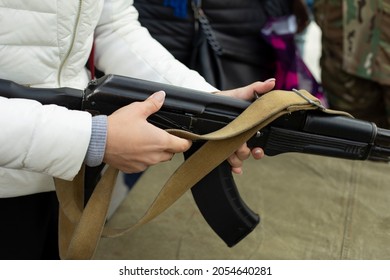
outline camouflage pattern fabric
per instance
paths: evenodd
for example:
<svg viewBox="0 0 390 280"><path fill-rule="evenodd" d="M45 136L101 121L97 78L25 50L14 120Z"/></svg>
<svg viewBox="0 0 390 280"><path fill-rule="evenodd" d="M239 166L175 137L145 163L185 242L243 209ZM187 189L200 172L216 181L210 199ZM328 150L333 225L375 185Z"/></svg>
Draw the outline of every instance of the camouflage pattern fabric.
<svg viewBox="0 0 390 280"><path fill-rule="evenodd" d="M363 0L343 0L343 10L344 42L344 69L349 73L358 75L360 77L375 81L385 85L390 85L390 78L389 80L390 68L389 62L390 54L390 32L388 28L390 21L390 0L375 1Z"/></svg>
<svg viewBox="0 0 390 280"><path fill-rule="evenodd" d="M390 51L390 31L383 27L390 25L390 0L369 0L316 0L314 4L314 11L315 19L322 32L322 54L320 63L322 74L322 83L327 96L330 107L350 112L355 117L372 121L383 127L390 127L390 78Z"/></svg>

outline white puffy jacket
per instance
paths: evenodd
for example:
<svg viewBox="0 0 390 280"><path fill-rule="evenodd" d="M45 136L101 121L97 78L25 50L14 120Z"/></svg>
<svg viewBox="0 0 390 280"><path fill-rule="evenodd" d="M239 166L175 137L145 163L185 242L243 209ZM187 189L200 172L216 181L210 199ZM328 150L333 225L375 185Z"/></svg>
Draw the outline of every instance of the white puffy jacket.
<svg viewBox="0 0 390 280"><path fill-rule="evenodd" d="M137 13L130 0L46 0L14 1L0 0L0 78L10 80L33 87L64 87L85 88L89 80L88 72L84 66L89 56L92 43L95 36L95 64L102 72L130 76L162 82L208 91L216 90L195 72L190 70L176 60L150 36L146 29L140 26ZM10 197L54 190L52 176L70 180L76 175L84 159L91 132L91 115L85 112L73 111L54 105L44 106L34 101L0 98L0 197Z"/></svg>

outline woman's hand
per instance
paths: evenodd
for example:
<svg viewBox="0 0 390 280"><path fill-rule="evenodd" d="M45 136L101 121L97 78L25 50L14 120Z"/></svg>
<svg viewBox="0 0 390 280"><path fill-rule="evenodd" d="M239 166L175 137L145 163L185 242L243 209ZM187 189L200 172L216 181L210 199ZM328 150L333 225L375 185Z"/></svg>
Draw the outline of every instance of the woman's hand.
<svg viewBox="0 0 390 280"><path fill-rule="evenodd" d="M265 93L273 89L275 85L275 78L266 80L265 82L256 82L244 87L239 88L231 90L223 91L217 93L220 94L246 100L252 100L256 94L260 94ZM242 168L244 160L248 159L252 153L253 158L257 159L261 159L264 155L264 150L260 147L256 147L251 150L248 148L246 144L243 144L235 153L230 156L228 160L232 167L232 172L238 174L242 174L243 170Z"/></svg>
<svg viewBox="0 0 390 280"><path fill-rule="evenodd" d="M147 119L150 115L158 111L161 107L165 99L165 92L159 91L150 96L148 99L142 102L134 102L127 106L120 108L108 117L107 140L104 161L126 173L131 173L143 171L148 167L171 159L175 153L181 153L189 149L192 143L191 141L177 137L149 123Z"/></svg>

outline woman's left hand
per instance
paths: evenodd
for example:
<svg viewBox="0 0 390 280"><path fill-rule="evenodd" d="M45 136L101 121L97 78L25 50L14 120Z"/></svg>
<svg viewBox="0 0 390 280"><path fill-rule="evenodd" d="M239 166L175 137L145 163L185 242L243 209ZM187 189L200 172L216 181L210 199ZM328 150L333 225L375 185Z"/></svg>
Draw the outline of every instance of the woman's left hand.
<svg viewBox="0 0 390 280"><path fill-rule="evenodd" d="M247 86L231 90L227 90L218 92L220 94L237 98L247 100L252 100L255 96L255 94L260 94L265 93L273 89L275 85L275 79L271 78L263 82L255 82ZM243 161L248 159L252 153L253 159L261 159L264 155L264 150L260 147L256 147L250 150L247 146L245 142L237 151L228 158L228 161L232 167L232 172L236 174L243 174Z"/></svg>

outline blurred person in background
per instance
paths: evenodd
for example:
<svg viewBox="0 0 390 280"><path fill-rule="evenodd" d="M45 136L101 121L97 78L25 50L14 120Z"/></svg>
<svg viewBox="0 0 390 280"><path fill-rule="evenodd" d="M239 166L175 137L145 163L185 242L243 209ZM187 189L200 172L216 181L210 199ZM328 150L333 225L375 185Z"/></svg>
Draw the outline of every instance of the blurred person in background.
<svg viewBox="0 0 390 280"><path fill-rule="evenodd" d="M215 0L135 0L134 5L138 10L140 23L147 28L152 35L180 61L191 68L198 70L210 83L219 88L226 89L244 85L251 81L264 80L275 77L275 66L276 56L272 46L264 38L261 33L262 28L266 25L269 20L291 15L295 13L300 23L307 24L307 19L302 19L305 15L305 11L300 10L302 6L295 3L303 3L299 0L245 0L237 1ZM207 21L209 32L213 33L214 43L218 45L218 50L214 50L217 54L220 65L216 71L222 71L223 79L208 79L207 69L203 69L198 63L207 63L196 61L207 57L195 58L199 52L200 36L202 25L199 21L199 13L203 13Z"/></svg>
<svg viewBox="0 0 390 280"><path fill-rule="evenodd" d="M331 108L346 111L358 118L374 122L381 127L390 128L390 32L388 28L390 21L390 0L374 1L343 0L339 1L325 0L315 0L313 8L316 22L322 31L322 52L320 63L323 88Z"/></svg>

